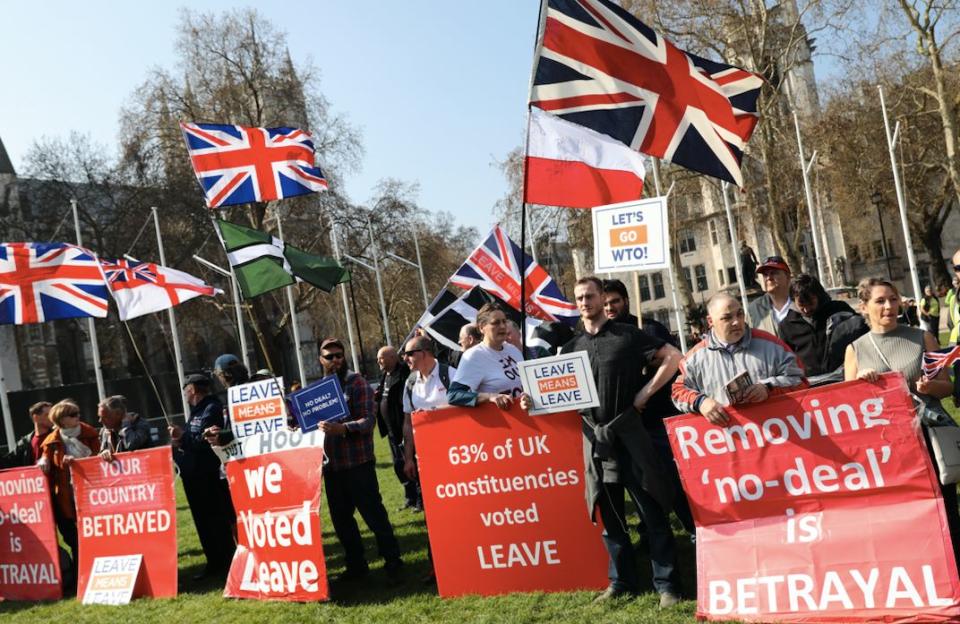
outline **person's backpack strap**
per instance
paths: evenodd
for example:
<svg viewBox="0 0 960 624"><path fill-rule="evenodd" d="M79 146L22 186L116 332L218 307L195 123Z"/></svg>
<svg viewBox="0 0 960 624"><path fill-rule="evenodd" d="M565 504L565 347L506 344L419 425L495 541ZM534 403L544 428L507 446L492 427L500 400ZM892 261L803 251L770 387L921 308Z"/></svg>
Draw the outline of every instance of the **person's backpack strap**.
<svg viewBox="0 0 960 624"><path fill-rule="evenodd" d="M406 381L404 385L407 398L412 406L412 393L416 379L416 374L413 370L408 376Z"/></svg>

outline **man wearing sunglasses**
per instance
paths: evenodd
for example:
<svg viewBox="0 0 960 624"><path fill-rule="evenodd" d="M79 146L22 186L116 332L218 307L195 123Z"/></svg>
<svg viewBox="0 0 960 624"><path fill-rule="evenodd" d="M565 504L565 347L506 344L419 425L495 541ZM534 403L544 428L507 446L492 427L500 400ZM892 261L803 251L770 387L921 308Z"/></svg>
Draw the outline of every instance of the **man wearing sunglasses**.
<svg viewBox="0 0 960 624"><path fill-rule="evenodd" d="M375 536L379 552L385 561L385 569L391 581L399 581L402 562L398 543L381 497L375 467L373 432L375 422L374 391L361 375L347 369L342 341L335 338L326 338L320 343L320 363L326 376L337 375L350 411L349 415L340 422L321 421L319 427L325 434L325 453L328 459L323 471L327 499L334 530L344 550L346 570L335 581L340 582L360 580L368 574L368 568L360 532L354 514L357 510Z"/></svg>

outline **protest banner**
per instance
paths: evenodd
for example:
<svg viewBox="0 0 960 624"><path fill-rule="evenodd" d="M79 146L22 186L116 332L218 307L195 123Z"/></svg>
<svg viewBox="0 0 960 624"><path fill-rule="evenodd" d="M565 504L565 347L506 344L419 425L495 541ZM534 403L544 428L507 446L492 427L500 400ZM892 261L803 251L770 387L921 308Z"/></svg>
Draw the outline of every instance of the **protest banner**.
<svg viewBox="0 0 960 624"><path fill-rule="evenodd" d="M268 433L236 439L224 446L211 446L223 464L233 460L293 449L315 447L324 448L324 432L317 430L305 433L299 430L293 430L285 428Z"/></svg>
<svg viewBox="0 0 960 624"><path fill-rule="evenodd" d="M903 377L890 372L876 384L859 381L824 386L769 399L762 404L726 409L732 420L726 428L713 425L700 415L677 416L666 421L674 453L697 526L698 616L718 620L809 622L892 621L956 621L960 616L960 584L949 535L944 504Z"/></svg>
<svg viewBox="0 0 960 624"><path fill-rule="evenodd" d="M286 428L286 416L283 398L283 377L277 377L264 380L246 383L228 388L228 411L233 432L237 439Z"/></svg>
<svg viewBox="0 0 960 624"><path fill-rule="evenodd" d="M126 555L143 555L141 570L133 593L133 597L175 597L177 593L177 538L173 464L170 446L115 454L112 463L95 456L75 461L70 465L76 503L79 546L78 581L78 596L84 596L97 558Z"/></svg>
<svg viewBox="0 0 960 624"><path fill-rule="evenodd" d="M507 412L487 403L473 408L453 407L413 414L413 424L427 524L440 596L449 597L471 594L492 595L514 592L552 592L604 588L607 584L607 556L601 541L601 527L591 524L584 497L582 444L580 418L574 411L535 417L528 416L517 404Z"/></svg>
<svg viewBox="0 0 960 624"><path fill-rule="evenodd" d="M138 554L95 558L88 583L82 599L82 604L94 604L117 605L129 604L133 593L142 563L142 555Z"/></svg>
<svg viewBox="0 0 960 624"><path fill-rule="evenodd" d="M56 600L62 597L57 535L52 512L50 491L47 479L38 466L31 466L0 471L0 600Z"/></svg>
<svg viewBox="0 0 960 624"><path fill-rule="evenodd" d="M597 207L592 210L594 241L594 264L596 272L606 272L632 270L640 271L665 269L669 263L669 237L666 196Z"/></svg>
<svg viewBox="0 0 960 624"><path fill-rule="evenodd" d="M229 571L224 596L265 600L311 601L328 599L328 589L319 513L323 456L322 446L306 447L239 458L228 462L226 468L231 495L237 515L237 549Z"/></svg>
<svg viewBox="0 0 960 624"><path fill-rule="evenodd" d="M316 430L320 421L335 421L341 419L350 413L338 379L336 375L329 375L309 386L289 395L290 404L302 432L310 432Z"/></svg>
<svg viewBox="0 0 960 624"><path fill-rule="evenodd" d="M585 350L571 353L520 362L519 369L524 392L530 396L534 406L529 410L530 416L596 407L600 404L591 370L588 356Z"/></svg>

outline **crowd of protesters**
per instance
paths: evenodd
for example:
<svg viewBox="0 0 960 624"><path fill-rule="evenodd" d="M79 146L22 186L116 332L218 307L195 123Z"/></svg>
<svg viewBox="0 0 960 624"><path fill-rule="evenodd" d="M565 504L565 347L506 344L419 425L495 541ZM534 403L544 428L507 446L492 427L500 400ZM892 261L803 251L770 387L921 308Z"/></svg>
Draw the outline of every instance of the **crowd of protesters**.
<svg viewBox="0 0 960 624"><path fill-rule="evenodd" d="M940 400L960 394L946 369L930 380L920 373L924 352L938 349L940 320L945 314L950 343L956 344L960 330L960 250L953 258L955 277L952 289L938 296L928 286L918 306L902 299L892 282L872 277L859 283L857 309L832 297L814 276L793 273L782 257L750 262L763 293L744 310L739 299L720 292L706 306L708 326L697 343L683 355L668 328L651 318L631 315L628 291L621 281L586 277L577 281L573 293L581 319L575 329L561 323L544 323L532 332L538 346L525 349L519 328L497 304L485 304L459 334L460 351L441 355L428 333L418 328L398 349L386 345L376 354L381 373L376 388L346 365L344 345L335 337L319 343L319 362L324 376L337 375L350 411L342 421L319 423L325 434L324 486L333 527L345 555L345 570L333 583L364 580L369 568L355 515L358 511L374 536L390 582L402 581L403 555L382 498L375 465L374 428L390 446L393 471L404 492L403 510L424 511L411 416L414 411L489 403L506 410L517 401L524 410L532 406L520 383L519 364L526 359L566 352L587 351L601 405L582 411L585 496L589 517L603 522L603 541L609 557L609 587L596 598L601 601L642 591L625 502L627 496L636 506L650 561L652 584L664 609L677 603L681 596L675 538L668 516L672 510L694 544L695 527L673 458L663 419L692 412L721 427L729 422L728 406L763 402L772 396L802 388L854 379L875 382L883 372L902 372L919 407L923 432L929 443L928 427L947 417ZM236 356L225 353L214 362L213 378L205 373L188 374L182 387L190 407L183 427L169 426L170 442L207 565L195 578L225 576L236 548L236 520L223 467L213 448L232 441L230 417L215 389L215 379L224 388L274 376L267 369L251 375ZM68 551L62 551L65 588L76 587L76 515L69 466L76 459L95 456L110 463L116 454L149 447L158 441L143 418L127 410L126 398L113 395L98 405L99 430L81 421L81 408L72 400L36 403L28 410L34 428L0 459L0 468L38 464L50 482L56 526ZM960 542L960 521L956 485L942 487L954 549ZM744 379L731 390L731 380Z"/></svg>

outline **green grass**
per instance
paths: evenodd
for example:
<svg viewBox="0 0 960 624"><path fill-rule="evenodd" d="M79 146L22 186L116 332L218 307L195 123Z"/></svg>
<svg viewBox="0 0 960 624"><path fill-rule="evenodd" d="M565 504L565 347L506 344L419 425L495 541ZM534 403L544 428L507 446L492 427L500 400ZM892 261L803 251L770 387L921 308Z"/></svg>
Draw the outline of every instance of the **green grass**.
<svg viewBox="0 0 960 624"><path fill-rule="evenodd" d="M426 553L427 539L423 515L408 510L396 511L404 501L402 491L389 462L390 453L385 440L377 438L378 474L383 497L406 560L405 583L391 588L376 556L375 541L360 519L372 572L366 581L334 594L328 603L293 603L227 599L222 597L222 585L209 582L195 583L189 579L203 567L204 560L179 480L176 486L180 585L177 599L138 599L122 607L85 606L73 598L51 603L0 603L0 622L77 624L86 622L102 624L160 622L167 624L194 624L276 622L390 622L549 622L553 624L591 622L694 622L695 601L689 599L666 613L658 611L658 595L651 590L638 597L618 599L604 605L593 605L594 591L559 594L517 594L492 598L474 597L443 600L436 595L436 587L420 581L430 571ZM343 570L342 551L332 530L324 499L322 517L324 548L330 577ZM691 597L695 589L693 548L685 534L678 533L683 585ZM649 565L642 547L638 555L638 567L649 583Z"/></svg>

